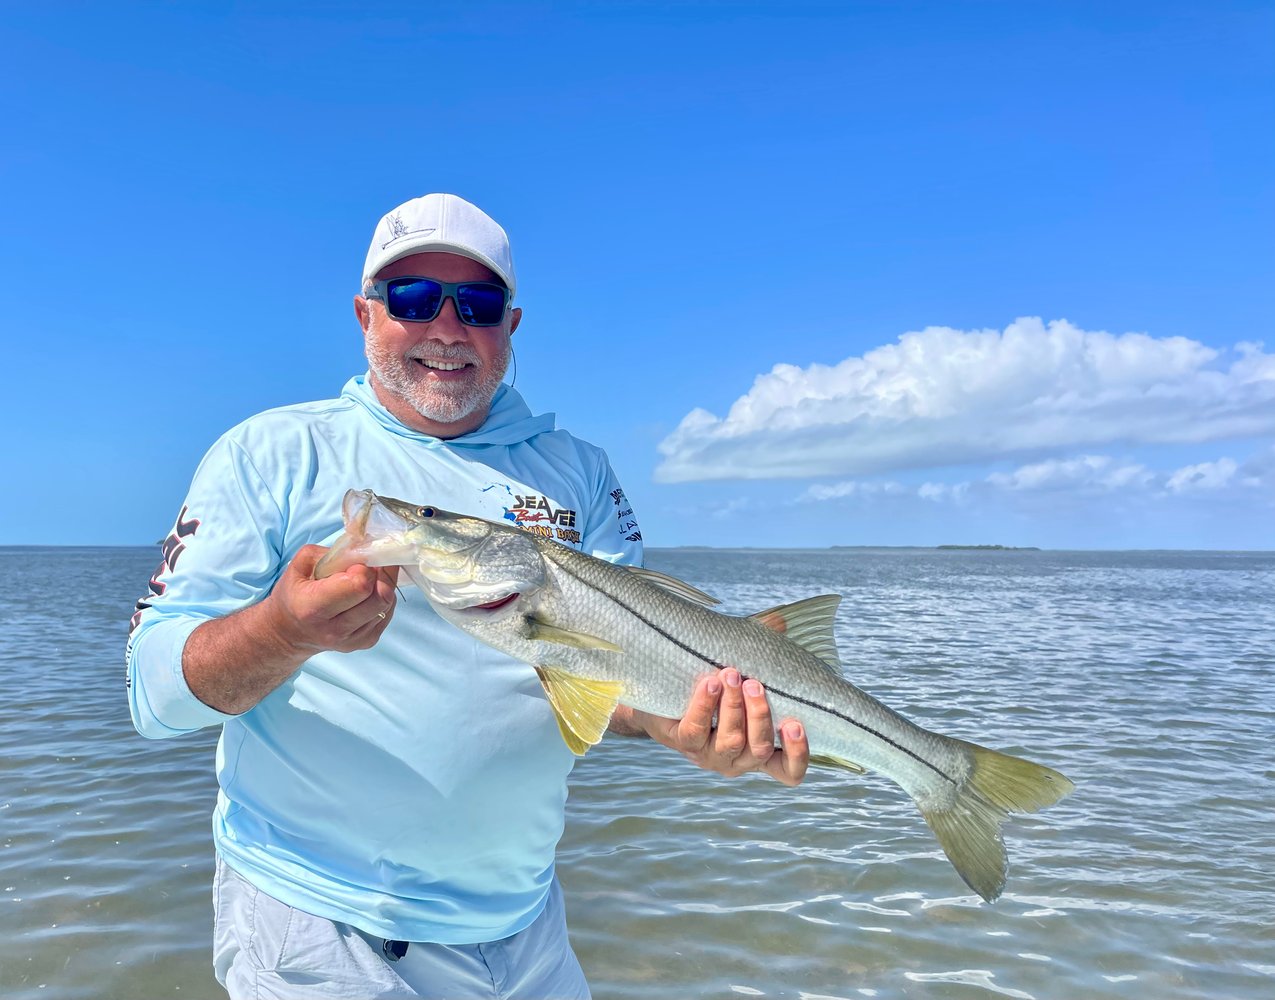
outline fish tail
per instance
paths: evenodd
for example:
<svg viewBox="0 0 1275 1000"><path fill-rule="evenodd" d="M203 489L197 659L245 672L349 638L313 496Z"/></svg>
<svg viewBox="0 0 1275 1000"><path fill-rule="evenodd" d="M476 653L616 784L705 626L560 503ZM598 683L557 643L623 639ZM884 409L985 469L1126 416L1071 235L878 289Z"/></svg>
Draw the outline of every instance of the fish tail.
<svg viewBox="0 0 1275 1000"><path fill-rule="evenodd" d="M969 753L972 765L968 775L952 796L945 796L943 803L921 804L922 814L937 837L945 853L963 880L987 902L992 902L1001 894L1006 880L1007 858L1000 827L1011 812L1026 813L1035 811L1055 803L1074 788L1073 783L1059 772L1023 759L962 741L955 740Z"/></svg>

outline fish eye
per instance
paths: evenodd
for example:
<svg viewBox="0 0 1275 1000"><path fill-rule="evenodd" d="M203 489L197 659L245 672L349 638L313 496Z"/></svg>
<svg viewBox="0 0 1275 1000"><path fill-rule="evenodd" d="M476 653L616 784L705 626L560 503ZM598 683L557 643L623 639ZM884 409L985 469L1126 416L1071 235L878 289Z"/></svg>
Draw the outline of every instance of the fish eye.
<svg viewBox="0 0 1275 1000"><path fill-rule="evenodd" d="M426 518L433 517L435 513L434 508L426 506L418 508L417 513L419 517Z"/></svg>

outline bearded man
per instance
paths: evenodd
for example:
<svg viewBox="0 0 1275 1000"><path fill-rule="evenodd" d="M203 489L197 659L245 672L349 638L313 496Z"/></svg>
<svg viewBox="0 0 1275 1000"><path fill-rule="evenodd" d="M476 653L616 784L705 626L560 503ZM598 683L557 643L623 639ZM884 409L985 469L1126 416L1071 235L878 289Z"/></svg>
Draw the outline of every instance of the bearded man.
<svg viewBox="0 0 1275 1000"><path fill-rule="evenodd" d="M491 519L534 520L553 510L558 541L614 562L641 563L641 536L604 451L555 427L553 415L534 415L517 392L502 382L520 320L512 255L504 230L475 206L451 194L430 194L395 208L375 228L354 306L369 366L334 399L286 406L254 416L226 433L203 459L131 628L127 652L130 710L139 733L159 739L218 725L214 972L232 997L588 997L588 986L569 944L554 860L572 762L534 671L446 624L420 595L397 598L395 570L356 566L319 581L314 566L342 528L341 499L348 488L361 488ZM620 708L611 730L655 739L711 770L730 775L761 769L790 785L802 780L809 752L799 724L786 720L780 751L763 690L730 668L701 681L680 721Z"/></svg>

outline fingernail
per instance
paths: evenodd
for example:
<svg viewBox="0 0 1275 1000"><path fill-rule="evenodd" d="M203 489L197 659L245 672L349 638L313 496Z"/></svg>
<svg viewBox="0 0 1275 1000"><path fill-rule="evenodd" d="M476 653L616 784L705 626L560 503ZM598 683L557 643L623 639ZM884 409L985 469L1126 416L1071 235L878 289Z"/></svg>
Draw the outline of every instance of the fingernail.
<svg viewBox="0 0 1275 1000"><path fill-rule="evenodd" d="M762 687L758 681L751 678L744 682L743 687L744 693L751 697L759 697L762 693Z"/></svg>
<svg viewBox="0 0 1275 1000"><path fill-rule="evenodd" d="M734 670L727 670L723 672L723 676L727 685L733 687L739 687L741 683L741 679L739 673Z"/></svg>
<svg viewBox="0 0 1275 1000"><path fill-rule="evenodd" d="M792 723L784 728L785 739L792 741L796 741L802 739L803 733L801 725L796 723Z"/></svg>
<svg viewBox="0 0 1275 1000"><path fill-rule="evenodd" d="M715 677L709 680L706 685L707 692L711 695L715 696L720 694L722 690L721 682Z"/></svg>

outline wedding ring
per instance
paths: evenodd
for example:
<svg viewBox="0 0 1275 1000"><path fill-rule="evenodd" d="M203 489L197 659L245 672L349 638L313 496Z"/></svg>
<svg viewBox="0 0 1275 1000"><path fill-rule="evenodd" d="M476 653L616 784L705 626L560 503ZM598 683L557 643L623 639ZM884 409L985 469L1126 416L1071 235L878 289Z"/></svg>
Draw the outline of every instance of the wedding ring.
<svg viewBox="0 0 1275 1000"><path fill-rule="evenodd" d="M386 620L387 616L385 612L378 612L377 617L382 621Z"/></svg>

